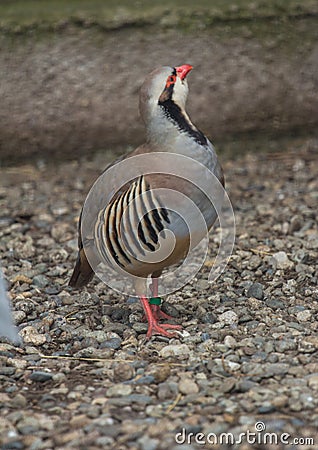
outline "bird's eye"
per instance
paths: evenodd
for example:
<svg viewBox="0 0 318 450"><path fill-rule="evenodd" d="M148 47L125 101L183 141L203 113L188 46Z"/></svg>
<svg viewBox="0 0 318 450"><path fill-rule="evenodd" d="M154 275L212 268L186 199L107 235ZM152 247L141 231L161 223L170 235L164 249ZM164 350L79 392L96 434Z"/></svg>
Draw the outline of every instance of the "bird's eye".
<svg viewBox="0 0 318 450"><path fill-rule="evenodd" d="M176 76L174 75L172 75L168 77L166 83L166 88L168 88L172 85L174 85L176 81Z"/></svg>

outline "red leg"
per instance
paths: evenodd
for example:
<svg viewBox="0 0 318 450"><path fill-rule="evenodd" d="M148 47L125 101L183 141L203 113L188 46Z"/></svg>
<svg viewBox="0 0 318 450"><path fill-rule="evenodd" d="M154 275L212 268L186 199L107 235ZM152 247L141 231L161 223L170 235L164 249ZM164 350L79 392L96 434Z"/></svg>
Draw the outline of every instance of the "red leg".
<svg viewBox="0 0 318 450"><path fill-rule="evenodd" d="M152 296L154 297L158 297L158 278L152 278L152 284L150 286L152 292Z"/></svg>
<svg viewBox="0 0 318 450"><path fill-rule="evenodd" d="M177 333L166 331L166 329L173 329L177 330L183 328L179 325L165 324L159 324L157 318L153 314L151 306L158 306L156 305L149 305L148 299L144 296L140 296L140 300L143 307L148 324L147 338L150 338L154 334L158 334L169 337L175 337Z"/></svg>
<svg viewBox="0 0 318 450"><path fill-rule="evenodd" d="M169 320L174 318L162 311L159 305L155 305L151 304L150 306L153 314L153 317L158 321L162 319L166 319ZM158 278L152 278L152 283L150 287L152 292L152 296L154 297L158 297Z"/></svg>

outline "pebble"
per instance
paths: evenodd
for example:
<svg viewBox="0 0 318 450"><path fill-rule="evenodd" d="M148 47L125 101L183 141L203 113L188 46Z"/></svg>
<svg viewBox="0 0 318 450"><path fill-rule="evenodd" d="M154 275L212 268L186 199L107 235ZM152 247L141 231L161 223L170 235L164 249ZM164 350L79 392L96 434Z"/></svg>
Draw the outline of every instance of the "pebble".
<svg viewBox="0 0 318 450"><path fill-rule="evenodd" d="M263 285L260 283L256 282L252 284L247 291L247 296L249 297L253 297L259 300L261 300L264 298Z"/></svg>
<svg viewBox="0 0 318 450"><path fill-rule="evenodd" d="M123 362L120 362L114 366L113 373L113 379L116 383L129 380L133 378L135 374L135 370L131 364Z"/></svg>
<svg viewBox="0 0 318 450"><path fill-rule="evenodd" d="M196 288L199 293L201 293L201 291L205 291L209 289L210 289L211 285L209 282L209 281L203 279L198 281L197 282Z"/></svg>
<svg viewBox="0 0 318 450"><path fill-rule="evenodd" d="M19 393L13 397L10 402L12 408L22 409L26 407L27 403L27 401L26 397Z"/></svg>
<svg viewBox="0 0 318 450"><path fill-rule="evenodd" d="M278 299L272 298L269 299L265 301L267 302L265 302L267 306L275 310L278 309L284 309L285 307L285 303L282 301Z"/></svg>
<svg viewBox="0 0 318 450"><path fill-rule="evenodd" d="M25 417L17 423L17 428L19 432L23 435L25 435L35 433L40 429L40 424L38 419L34 417Z"/></svg>
<svg viewBox="0 0 318 450"><path fill-rule="evenodd" d="M210 312L206 312L201 318L200 316L200 320L202 323L213 324L217 322L217 317L214 313Z"/></svg>
<svg viewBox="0 0 318 450"><path fill-rule="evenodd" d="M296 350L298 346L296 340L288 339L283 339L275 342L275 350L280 353L284 353L291 350Z"/></svg>
<svg viewBox="0 0 318 450"><path fill-rule="evenodd" d="M192 380L188 378L184 378L179 381L178 388L181 393L186 395L189 394L194 394L199 392L199 388L197 384Z"/></svg>
<svg viewBox="0 0 318 450"><path fill-rule="evenodd" d="M40 371L33 371L29 377L32 381L40 382L44 382L52 380L53 376L53 374L48 372Z"/></svg>
<svg viewBox="0 0 318 450"><path fill-rule="evenodd" d="M230 392L235 388L236 384L236 382L234 378L227 378L229 379L225 379L220 388L222 392L226 393Z"/></svg>
<svg viewBox="0 0 318 450"><path fill-rule="evenodd" d="M78 415L74 415L74 416L70 418L70 424L71 428L82 428L86 426L90 421L89 417L86 417L88 416L84 414L80 414Z"/></svg>
<svg viewBox="0 0 318 450"><path fill-rule="evenodd" d="M166 382L164 383L160 383L158 386L157 396L159 400L165 400L173 398L175 398L178 392L178 384L173 382Z"/></svg>
<svg viewBox="0 0 318 450"><path fill-rule="evenodd" d="M44 344L47 340L45 335L38 332L37 329L32 326L27 326L23 328L22 328L19 333L26 344L32 344L36 346L39 346Z"/></svg>
<svg viewBox="0 0 318 450"><path fill-rule="evenodd" d="M294 265L295 264L291 261L289 259L286 253L287 252L281 251L278 252L273 254L273 262L275 266L276 264L277 269L289 269L293 267Z"/></svg>
<svg viewBox="0 0 318 450"><path fill-rule="evenodd" d="M218 318L219 322L226 325L233 325L237 324L238 320L238 316L236 313L236 312L229 310L219 315Z"/></svg>
<svg viewBox="0 0 318 450"><path fill-rule="evenodd" d="M13 319L15 324L18 325L25 321L25 320L27 316L25 312L23 311L13 311L12 316L13 314Z"/></svg>
<svg viewBox="0 0 318 450"><path fill-rule="evenodd" d="M10 376L14 375L14 374L16 370L14 367L1 366L0 364L0 375L6 376Z"/></svg>
<svg viewBox="0 0 318 450"><path fill-rule="evenodd" d="M100 347L103 348L111 348L115 350L119 349L121 346L122 340L119 338L112 338L106 341L102 342Z"/></svg>
<svg viewBox="0 0 318 450"><path fill-rule="evenodd" d="M140 446L141 450L157 450L160 442L158 439L147 437L149 436L143 436L137 441Z"/></svg>
<svg viewBox="0 0 318 450"><path fill-rule="evenodd" d="M239 392L243 392L244 393L249 391L254 388L257 384L253 381L246 379L242 379L242 380L238 382L236 386L236 390Z"/></svg>
<svg viewBox="0 0 318 450"><path fill-rule="evenodd" d="M313 389L313 390L318 391L318 373L316 373L309 375L307 378L308 382L308 386Z"/></svg>
<svg viewBox="0 0 318 450"><path fill-rule="evenodd" d="M237 343L234 337L230 335L226 335L228 336L225 336L224 341L225 346L227 346L229 348L235 348L237 345Z"/></svg>
<svg viewBox="0 0 318 450"><path fill-rule="evenodd" d="M286 395L279 395L272 399L271 401L272 405L276 408L281 408L285 407L288 403L288 396Z"/></svg>
<svg viewBox="0 0 318 450"><path fill-rule="evenodd" d="M107 397L118 397L129 396L132 392L132 386L127 384L123 384L117 383L119 384L116 384L107 389L106 393Z"/></svg>
<svg viewBox="0 0 318 450"><path fill-rule="evenodd" d="M190 349L187 344L171 344L162 348L159 353L161 357L166 358L170 356L189 356L190 352Z"/></svg>
<svg viewBox="0 0 318 450"><path fill-rule="evenodd" d="M305 336L299 343L299 348L301 351L308 352L313 352L317 350L318 350L318 336L312 335L314 336Z"/></svg>
<svg viewBox="0 0 318 450"><path fill-rule="evenodd" d="M155 383L161 383L165 381L170 376L171 372L170 366L167 364L165 365L157 365L150 368L150 374L153 375Z"/></svg>
<svg viewBox="0 0 318 450"><path fill-rule="evenodd" d="M152 397L148 395L140 394L132 394L130 395L126 395L126 396L110 398L108 402L108 404L117 406L122 407L126 406L130 406L134 403L141 405L151 404L153 401Z"/></svg>
<svg viewBox="0 0 318 450"><path fill-rule="evenodd" d="M41 274L33 277L32 284L37 287L41 288L46 287L49 283L50 280L45 275L41 275Z"/></svg>
<svg viewBox="0 0 318 450"><path fill-rule="evenodd" d="M304 311L299 311L296 315L297 320L301 322L306 322L310 320L312 315L311 311L309 310L302 310Z"/></svg>

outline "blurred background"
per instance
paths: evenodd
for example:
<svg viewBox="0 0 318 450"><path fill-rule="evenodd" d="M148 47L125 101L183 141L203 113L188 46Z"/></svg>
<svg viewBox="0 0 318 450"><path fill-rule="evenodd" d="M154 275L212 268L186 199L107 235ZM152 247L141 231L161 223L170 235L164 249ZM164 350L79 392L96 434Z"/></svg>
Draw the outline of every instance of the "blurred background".
<svg viewBox="0 0 318 450"><path fill-rule="evenodd" d="M315 132L318 119L317 92L318 54L317 26L318 2L313 0L196 0L157 1L147 0L134 1L98 0L1 0L0 7L0 156L2 165L29 162L34 159L47 160L75 159L82 155L90 156L99 151L124 151L143 142L144 132L138 110L138 92L145 75L158 65L192 64L194 69L189 77L190 93L188 103L188 111L196 125L206 133L222 153L239 154L260 149L280 151L312 137Z"/></svg>

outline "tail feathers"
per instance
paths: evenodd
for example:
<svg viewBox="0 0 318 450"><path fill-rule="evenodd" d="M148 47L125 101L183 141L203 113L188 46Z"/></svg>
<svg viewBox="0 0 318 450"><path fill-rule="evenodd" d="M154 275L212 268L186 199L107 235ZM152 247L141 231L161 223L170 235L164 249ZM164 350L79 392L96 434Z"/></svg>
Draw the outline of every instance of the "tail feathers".
<svg viewBox="0 0 318 450"><path fill-rule="evenodd" d="M83 287L89 283L92 280L94 273L86 257L85 253L83 249L81 249L78 254L78 257L71 277L68 285L77 288Z"/></svg>

